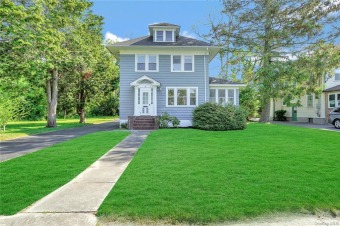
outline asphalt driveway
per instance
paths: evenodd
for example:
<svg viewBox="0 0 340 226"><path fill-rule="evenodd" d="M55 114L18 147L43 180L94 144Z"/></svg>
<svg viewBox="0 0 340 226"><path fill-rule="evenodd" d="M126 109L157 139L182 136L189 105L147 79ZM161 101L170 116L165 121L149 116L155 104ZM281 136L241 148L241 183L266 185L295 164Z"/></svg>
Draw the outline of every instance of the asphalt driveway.
<svg viewBox="0 0 340 226"><path fill-rule="evenodd" d="M311 128L323 130L327 130L331 131L340 132L340 129L336 129L332 124L320 124L322 125L309 123L295 122L287 122L289 121L283 122L277 121L273 121L270 123L282 125L296 126L308 128Z"/></svg>
<svg viewBox="0 0 340 226"><path fill-rule="evenodd" d="M21 138L0 142L0 161L3 161L18 157L28 153L34 152L49 146L72 139L81 136L91 133L102 131L106 131L115 129L119 128L119 122L106 122L108 123L103 123L86 126L56 131L34 135L29 136Z"/></svg>

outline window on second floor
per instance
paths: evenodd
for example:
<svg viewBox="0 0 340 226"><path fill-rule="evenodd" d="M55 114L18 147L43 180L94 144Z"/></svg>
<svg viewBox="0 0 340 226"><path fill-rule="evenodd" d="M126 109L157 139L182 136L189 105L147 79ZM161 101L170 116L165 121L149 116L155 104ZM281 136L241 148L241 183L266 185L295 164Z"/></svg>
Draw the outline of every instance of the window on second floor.
<svg viewBox="0 0 340 226"><path fill-rule="evenodd" d="M154 41L157 42L172 42L176 41L174 39L174 31L172 30L155 30L155 34L154 34L155 36Z"/></svg>
<svg viewBox="0 0 340 226"><path fill-rule="evenodd" d="M158 56L156 55L147 55L143 54L145 55L136 55L135 60L136 60L135 71L146 71L153 72L151 71L157 72L158 70Z"/></svg>
<svg viewBox="0 0 340 226"><path fill-rule="evenodd" d="M334 76L335 81L340 81L340 72L336 72L338 73L335 73L335 78Z"/></svg>
<svg viewBox="0 0 340 226"><path fill-rule="evenodd" d="M172 55L171 64L171 71L174 72L193 72L194 70L194 56L192 55Z"/></svg>

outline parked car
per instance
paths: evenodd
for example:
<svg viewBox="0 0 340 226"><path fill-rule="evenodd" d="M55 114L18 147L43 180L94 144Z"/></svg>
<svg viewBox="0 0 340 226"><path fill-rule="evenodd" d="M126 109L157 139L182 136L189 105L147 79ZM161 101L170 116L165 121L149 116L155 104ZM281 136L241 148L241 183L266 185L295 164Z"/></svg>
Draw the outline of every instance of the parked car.
<svg viewBox="0 0 340 226"><path fill-rule="evenodd" d="M334 128L340 129L340 107L338 107L334 109L330 112L328 122L334 125L336 127Z"/></svg>

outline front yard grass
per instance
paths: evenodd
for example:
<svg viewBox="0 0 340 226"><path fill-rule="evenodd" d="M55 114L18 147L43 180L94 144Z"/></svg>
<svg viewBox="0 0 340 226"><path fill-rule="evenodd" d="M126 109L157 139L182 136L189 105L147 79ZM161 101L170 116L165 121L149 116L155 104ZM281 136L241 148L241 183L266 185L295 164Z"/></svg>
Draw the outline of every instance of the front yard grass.
<svg viewBox="0 0 340 226"><path fill-rule="evenodd" d="M30 154L0 163L0 215L9 215L14 214L28 206L71 180L127 136L128 132L108 131L100 132L90 134L61 143Z"/></svg>
<svg viewBox="0 0 340 226"><path fill-rule="evenodd" d="M57 127L53 128L46 128L46 120L36 121L21 121L9 122L7 126L5 131L0 130L0 141L12 139L22 137L29 135L48 132L65 129L85 126L93 124L106 122L113 121L115 117L96 117L94 118L87 118L85 123L79 123L79 119L57 119Z"/></svg>
<svg viewBox="0 0 340 226"><path fill-rule="evenodd" d="M100 208L98 214L103 221L133 220L138 221L155 221L197 223L220 222L240 220L257 216L283 212L287 213L304 212L312 213L317 210L331 211L336 212L340 207L340 167L339 163L340 155L340 134L335 132L276 125L254 123L249 125L247 129L242 131L227 131L223 132L188 129L164 129L151 133Z"/></svg>

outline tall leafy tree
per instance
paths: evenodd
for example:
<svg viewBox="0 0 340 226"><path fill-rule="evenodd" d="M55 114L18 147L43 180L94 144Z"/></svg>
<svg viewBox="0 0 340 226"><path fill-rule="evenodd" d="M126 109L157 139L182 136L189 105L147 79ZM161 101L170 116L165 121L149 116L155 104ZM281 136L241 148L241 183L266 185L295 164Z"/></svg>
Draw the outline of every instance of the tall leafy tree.
<svg viewBox="0 0 340 226"><path fill-rule="evenodd" d="M312 63L312 57L306 53L309 46L314 46L314 48L321 48L323 41L331 41L333 36L332 31L324 29L339 20L339 13L340 5L338 1L301 0L259 0L255 1L247 0L242 1L234 0L224 0L222 13L224 19L215 24L211 23L211 31L208 36L215 42L225 47L222 52L225 55L241 56L243 66L248 64L248 66L241 69L246 70L253 69L252 73L246 73L252 76L247 80L252 80L256 85L261 97L261 106L262 110L260 122L269 122L270 99L282 94L283 90L279 88L285 83L294 84L304 84L306 77L312 76L314 81L319 81L324 73L312 73L307 75L305 70L297 70L303 68L293 61L300 57ZM319 87L319 83L309 83L308 91L317 91ZM295 89L300 92L291 93L290 97L297 97L303 95L306 89ZM334 56L326 56L325 55L313 55L313 57L319 57L319 62L329 57L334 58ZM333 61L334 64L328 64L327 72L337 64ZM334 50L334 46L327 47ZM249 64L253 64L250 68Z"/></svg>

